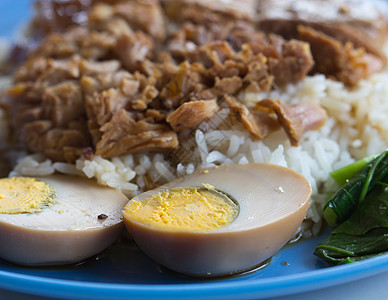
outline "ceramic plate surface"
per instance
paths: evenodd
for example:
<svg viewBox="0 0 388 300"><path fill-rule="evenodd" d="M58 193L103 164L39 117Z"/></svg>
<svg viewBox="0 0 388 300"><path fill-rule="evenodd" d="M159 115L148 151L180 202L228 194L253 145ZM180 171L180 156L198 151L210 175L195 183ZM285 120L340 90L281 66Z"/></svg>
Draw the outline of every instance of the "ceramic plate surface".
<svg viewBox="0 0 388 300"><path fill-rule="evenodd" d="M147 258L133 243L128 240L114 245L105 252L79 265L61 268L29 268L16 266L0 261L0 288L42 296L64 298L78 298L82 297L93 299L137 299L141 298L158 299L190 298L219 299L258 298L287 295L304 292L344 283L377 274L388 270L388 256L384 255L364 261L347 265L332 267L313 255L314 247L324 238L325 234L318 237L286 247L273 257L270 263L261 269L244 275L228 278L209 280L196 280L180 277L165 270ZM0 0L0 37L8 39L16 33L31 15L31 0Z"/></svg>
<svg viewBox="0 0 388 300"><path fill-rule="evenodd" d="M162 268L150 260L129 240L115 244L105 252L79 265L62 268L28 268L11 265L5 262L0 262L0 287L21 292L50 297L67 298L77 298L81 297L93 299L137 299L141 298L156 299L200 298L209 299L236 299L259 298L294 294L331 286L363 278L388 270L388 256L386 255L347 265L332 267L313 255L314 248L324 236L323 235L285 248L272 258L271 262L266 266L251 273L229 278L209 280L196 280L180 277Z"/></svg>

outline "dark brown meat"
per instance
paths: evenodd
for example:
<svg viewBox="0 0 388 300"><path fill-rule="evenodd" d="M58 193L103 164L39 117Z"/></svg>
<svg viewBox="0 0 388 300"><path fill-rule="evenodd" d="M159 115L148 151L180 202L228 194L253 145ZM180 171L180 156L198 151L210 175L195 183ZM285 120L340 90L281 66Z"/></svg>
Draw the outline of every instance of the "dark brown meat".
<svg viewBox="0 0 388 300"><path fill-rule="evenodd" d="M222 26L229 22L236 22L236 20L242 20L252 22L255 18L256 4L257 0L231 0L226 2L221 0L215 0L211 1L203 0L184 0L180 1L170 0L165 0L165 10L168 17L175 21L182 22L189 21L198 24L204 24L208 26Z"/></svg>
<svg viewBox="0 0 388 300"><path fill-rule="evenodd" d="M184 103L180 106L177 109L167 116L166 120L170 125L175 132L180 132L186 129L195 127L204 121L214 116L218 109L217 101L214 99L205 101L203 100L193 101Z"/></svg>
<svg viewBox="0 0 388 300"><path fill-rule="evenodd" d="M127 20L131 25L131 27L138 28L150 34L155 37L162 38L164 35L164 26L159 4L158 0L131 0L133 1L114 0L37 0L35 4L35 16L31 26L33 35L37 37L41 37L54 32L64 32L75 25L85 25L89 23L95 24L104 21L102 18L111 19L113 15L119 16ZM89 12L94 9L95 11Z"/></svg>
<svg viewBox="0 0 388 300"><path fill-rule="evenodd" d="M227 6L223 1L212 2L199 0L177 2L150 0L143 1L137 0L91 0L82 4L87 12L84 25L71 28L72 21L67 19L57 27L53 27L26 61L15 73L13 85L9 91L15 128L30 151L42 153L55 161L73 162L84 153L93 153L108 158L143 151L164 151L179 148L178 133L188 129L194 129L203 121L216 116L219 105L228 106L235 121L241 122L257 138L262 139L281 126L280 118L273 107L260 109L247 107L238 101L238 96L247 92L268 92L275 86L296 82L304 78L312 68L313 62L308 42L296 40L288 41L277 35L267 35L256 30L254 21L256 0L229 1ZM67 6L59 1L55 9ZM56 15L52 21L61 22ZM178 16L176 7L182 8ZM81 7L79 2L74 9Z"/></svg>
<svg viewBox="0 0 388 300"><path fill-rule="evenodd" d="M124 1L113 6L113 15L125 19L130 26L130 27L148 34L152 37L162 41L166 37L164 19L162 10L158 0L133 0L131 1Z"/></svg>
<svg viewBox="0 0 388 300"><path fill-rule="evenodd" d="M75 129L60 129L56 128L48 131L40 137L40 147L39 152L43 154L54 161L60 161L73 162L82 154L82 149L88 147L90 144L90 138L86 128L82 132L79 128ZM82 124L83 127L86 124Z"/></svg>
<svg viewBox="0 0 388 300"><path fill-rule="evenodd" d="M364 47L369 52L376 54L381 53L381 48L386 41L387 27L386 21L377 4L370 1L354 0L317 0L313 1L307 0L273 0L269 1L258 1L258 7L257 5L259 26L267 32L276 33L280 33L287 38L295 37L297 33L297 25L309 26L324 33L329 35L343 43L351 42L357 47Z"/></svg>
<svg viewBox="0 0 388 300"><path fill-rule="evenodd" d="M14 82L36 82L40 84L44 82L47 84L51 85L59 83L65 79L69 80L72 79L76 79L80 76L79 69L80 58L77 54L68 59L62 60L56 60L41 56L26 61L26 63L20 66L17 70L14 75Z"/></svg>
<svg viewBox="0 0 388 300"><path fill-rule="evenodd" d="M203 75L196 71L194 66L188 62L184 62L177 67L176 70L167 81L161 88L160 96L164 107L168 109L175 109L184 102L190 100L190 97L204 89L203 83Z"/></svg>
<svg viewBox="0 0 388 300"><path fill-rule="evenodd" d="M82 76L88 75L91 76L96 76L104 74L113 74L119 70L121 65L120 61L114 60L108 60L100 62L85 60L80 60L79 65L79 71Z"/></svg>
<svg viewBox="0 0 388 300"><path fill-rule="evenodd" d="M145 59L153 56L154 44L165 38L165 28L163 14L158 0L148 0L144 1L132 0L123 2L117 1L111 5L99 3L93 6L90 4L85 5L90 12L85 15L85 26L71 27L62 33L57 33L55 29L51 34L46 36L36 50L30 55L35 57L44 56L58 59L61 58L66 58L72 55L77 54L90 60L94 60L119 59L128 70L135 71L136 63ZM97 2L107 2L105 1L94 1ZM81 4L74 7L82 6Z"/></svg>
<svg viewBox="0 0 388 300"><path fill-rule="evenodd" d="M134 33L136 34L124 34L119 37L117 41L116 49L115 50L119 59L127 70L131 72L138 70L138 63L144 60L152 57L153 53L153 48L154 46L152 41L146 34L139 32Z"/></svg>
<svg viewBox="0 0 388 300"><path fill-rule="evenodd" d="M79 117L83 115L84 107L81 87L78 82L72 81L66 81L49 87L44 91L42 102L43 113L42 117L45 119L49 119L53 121L53 126L58 127L65 127L68 123L78 119Z"/></svg>
<svg viewBox="0 0 388 300"><path fill-rule="evenodd" d="M144 121L135 121L127 111L121 109L118 113L114 114L110 121L105 124L101 127L102 135L101 139L96 146L96 155L101 155L104 157L116 157L125 154L146 151L165 150L175 149L178 145L178 139L176 133L170 129L167 125L161 124L151 124Z"/></svg>
<svg viewBox="0 0 388 300"><path fill-rule="evenodd" d="M266 32L279 34L288 39L295 38L304 40L311 44L311 48L315 63L314 72L321 72L345 83L350 86L355 85L360 79L365 78L373 72L380 71L386 63L386 58L382 49L386 40L387 28L386 20L375 5L368 1L330 0L319 0L315 1L297 0L288 1L284 0L275 0L271 1L258 1L258 27ZM331 62L327 66L329 54L334 54L335 63Z"/></svg>
<svg viewBox="0 0 388 300"><path fill-rule="evenodd" d="M262 91L269 91L273 82L279 85L296 82L304 78L312 68L313 62L308 44L297 40L287 41L278 36L271 36L267 39L264 35L260 37L254 37L249 43L243 44L239 51L235 51L230 44L225 41L214 41L202 46L194 46L186 52L179 52L183 57L193 63L199 62L206 68L205 73L205 77L216 78L232 78L238 75L242 80L239 84L235 78L233 86L237 85L239 87L230 92L223 89L218 89L224 93L233 93L238 92L242 82L246 86L251 86L251 90ZM219 86L224 84L219 81L215 81Z"/></svg>
<svg viewBox="0 0 388 300"><path fill-rule="evenodd" d="M229 107L233 117L237 122L241 122L246 129L256 138L261 140L265 138L271 133L282 127L285 131L292 145L297 146L301 138L306 131L319 129L325 124L327 117L326 111L317 104L313 102L306 102L295 105L289 105L278 99L265 99L258 102L254 107L248 108L236 98L232 97L225 97L225 101Z"/></svg>
<svg viewBox="0 0 388 300"><path fill-rule="evenodd" d="M310 48L309 44L294 40L285 43L283 40L279 40L279 37L271 35L270 39L273 45L277 45L280 49L279 53L280 57L269 57L269 72L274 78L276 85L282 86L288 83L294 83L303 79L311 69L314 63L313 59L310 52Z"/></svg>
<svg viewBox="0 0 388 300"><path fill-rule="evenodd" d="M261 140L267 137L271 133L279 129L279 124L270 111L256 110L249 109L242 103L234 97L228 96L224 98L229 107L231 111L232 115L237 122L241 122L246 129L256 138Z"/></svg>
<svg viewBox="0 0 388 300"><path fill-rule="evenodd" d="M333 38L323 33L308 27L298 26L299 38L309 43L315 60L315 64L313 72L321 73L343 82L349 86L353 86L358 83L360 79L368 77L372 73L379 71L384 67L383 61L372 55L367 53L361 48L355 49L351 43L342 44Z"/></svg>
<svg viewBox="0 0 388 300"><path fill-rule="evenodd" d="M238 76L233 76L231 77L226 77L222 78L216 77L216 80L214 86L211 90L214 95L221 96L227 94L235 94L242 89L243 85L243 79Z"/></svg>
<svg viewBox="0 0 388 300"><path fill-rule="evenodd" d="M81 61L79 57L72 57L66 60L57 60L37 58L29 61L26 65L21 67L15 75L16 85L8 90L11 98L11 110L16 135L20 136L20 140L27 145L31 151L39 152L54 160L73 162L75 158L81 154L80 149L90 145L90 136L86 124L86 117L84 109L83 94L81 86L79 82L80 70L79 66Z"/></svg>
<svg viewBox="0 0 388 300"><path fill-rule="evenodd" d="M63 33L53 33L45 37L34 51L30 55L29 57L48 57L58 59L68 58L72 55L76 54L88 59L97 60L110 57L116 44L116 38L113 36L105 32L98 32L96 31L92 32L86 27L75 27Z"/></svg>
<svg viewBox="0 0 388 300"><path fill-rule="evenodd" d="M96 122L99 126L103 125L111 119L113 114L121 110L126 107L127 103L127 97L121 93L118 89L114 88L110 88L99 93L95 93L93 97L88 97L86 100L86 104L89 120L96 120Z"/></svg>
<svg viewBox="0 0 388 300"><path fill-rule="evenodd" d="M17 133L21 141L28 146L29 149L35 152L41 153L40 145L44 144L40 142L43 135L51 129L52 129L52 122L48 120L37 120L30 122L26 123Z"/></svg>
<svg viewBox="0 0 388 300"><path fill-rule="evenodd" d="M87 20L87 13L93 1L92 0L88 1L70 0L66 1L50 0L39 0L35 2L35 11L36 15L32 23L32 31L35 37L40 37L52 32L61 32L74 25L85 24Z"/></svg>
<svg viewBox="0 0 388 300"><path fill-rule="evenodd" d="M295 105L288 105L277 99L265 99L257 103L256 108L259 111L267 110L264 108L269 108L275 112L278 118L278 120L290 139L291 145L297 146L302 136L306 131L319 129L321 127L325 124L327 117L326 111L316 103L312 102L305 102Z"/></svg>
<svg viewBox="0 0 388 300"><path fill-rule="evenodd" d="M84 103L88 119L88 125L95 146L101 137L101 133L100 129L105 123L109 122L113 115L122 109L131 109L138 106L141 102L146 109L148 104L157 94L149 90L155 87L147 85L143 86L142 81L143 77L138 78L125 71L119 71L114 73L100 74L96 77L84 76L81 81L85 95Z"/></svg>

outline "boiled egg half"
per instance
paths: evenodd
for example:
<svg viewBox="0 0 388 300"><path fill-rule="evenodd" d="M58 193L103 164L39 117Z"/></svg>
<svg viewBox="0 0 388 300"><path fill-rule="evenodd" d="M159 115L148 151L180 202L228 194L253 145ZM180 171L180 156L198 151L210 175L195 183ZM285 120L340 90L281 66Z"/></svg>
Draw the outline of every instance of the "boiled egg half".
<svg viewBox="0 0 388 300"><path fill-rule="evenodd" d="M52 175L45 177L38 178L20 177L4 178L0 180L0 258L14 263L26 265L56 265L76 263L96 254L108 247L116 240L124 228L121 211L129 199L117 190L101 186L94 182L83 178L60 175Z"/></svg>
<svg viewBox="0 0 388 300"><path fill-rule="evenodd" d="M169 269L186 275L203 277L228 275L247 271L259 265L272 256L293 237L305 217L309 205L312 192L309 182L301 175L287 168L268 164L248 164L244 165L228 165L198 171L151 191L146 192L130 200L123 210L124 224L140 248L154 260Z"/></svg>

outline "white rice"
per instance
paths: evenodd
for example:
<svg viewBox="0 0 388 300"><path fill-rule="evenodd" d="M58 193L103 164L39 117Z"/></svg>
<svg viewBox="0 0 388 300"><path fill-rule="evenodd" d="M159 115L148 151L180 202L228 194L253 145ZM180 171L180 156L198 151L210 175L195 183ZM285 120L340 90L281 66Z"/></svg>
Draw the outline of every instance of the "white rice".
<svg viewBox="0 0 388 300"><path fill-rule="evenodd" d="M56 172L79 175L95 179L101 184L116 188L131 196L155 185L163 184L176 178L191 173L196 169L224 164L269 163L291 168L305 176L311 184L313 191L311 206L307 215L307 221L301 226L305 236L318 234L322 224L321 205L326 199L326 193L336 188L328 173L360 158L383 151L388 145L388 98L388 70L360 82L356 87L350 90L345 88L343 84L326 78L322 75L311 76L299 83L261 95L241 95L248 106L265 97L279 98L288 103L295 104L304 101L314 101L320 104L327 110L329 118L324 126L319 130L305 133L298 147L292 147L283 131L276 132L263 141L255 141L239 123L231 127L224 126L228 115L227 108L220 112L217 117L202 124L193 132L183 132L179 139L187 140L178 151L169 154L179 160L174 166L164 155L148 153L122 156L110 160L97 156L90 160L83 158L78 159L75 165L63 163L54 163L37 154L21 158L10 175L47 175Z"/></svg>

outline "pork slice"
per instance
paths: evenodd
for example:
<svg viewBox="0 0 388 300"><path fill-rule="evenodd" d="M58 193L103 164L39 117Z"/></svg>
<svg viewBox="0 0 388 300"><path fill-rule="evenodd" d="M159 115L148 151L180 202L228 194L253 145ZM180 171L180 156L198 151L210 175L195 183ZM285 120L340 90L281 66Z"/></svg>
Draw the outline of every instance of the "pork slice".
<svg viewBox="0 0 388 300"><path fill-rule="evenodd" d="M194 95L199 92L203 89L203 79L201 74L188 62L183 62L185 63L180 64L177 69L163 86L160 95L163 105L167 109L175 109L183 103L189 100L191 95Z"/></svg>
<svg viewBox="0 0 388 300"><path fill-rule="evenodd" d="M234 97L230 96L226 96L224 99L228 105L231 111L233 117L237 122L241 122L246 129L256 138L261 140L267 137L271 133L279 129L279 124L275 117L267 110L249 109L242 103Z"/></svg>
<svg viewBox="0 0 388 300"><path fill-rule="evenodd" d="M90 31L88 35L84 39L79 42L79 46L80 48L79 52L82 57L92 60L100 60L105 59L111 57L114 50L117 46L116 42L116 38L107 32Z"/></svg>
<svg viewBox="0 0 388 300"><path fill-rule="evenodd" d="M133 30L127 22L123 19L119 17L113 17L112 19L108 20L106 21L108 22L98 23L104 26L103 30L107 32L109 34L115 37L119 37L122 35L131 35L135 32Z"/></svg>
<svg viewBox="0 0 388 300"><path fill-rule="evenodd" d="M343 44L331 37L321 32L315 30L309 27L299 26L299 38L309 43L315 62L313 72L323 73L324 74L335 79L342 81L345 85L352 86L358 83L360 79L368 77L371 73L379 71L384 67L384 63L376 57L365 52L365 49L355 49L351 43Z"/></svg>
<svg viewBox="0 0 388 300"><path fill-rule="evenodd" d="M26 123L34 121L41 120L42 118L43 113L42 112L43 107L38 107L35 106L31 107L25 107L22 109L20 111L18 115L17 122L19 122L23 124Z"/></svg>
<svg viewBox="0 0 388 300"><path fill-rule="evenodd" d="M294 83L303 79L311 70L314 63L308 43L296 40L286 41L282 37L273 35L267 36L258 35L253 37L250 42L241 45L241 49L237 52L227 41L213 41L203 46L199 46L192 49L185 56L193 64L201 65L205 68L201 73L206 78L211 78L213 81L213 86L216 91L220 87L228 93L235 93L240 89L232 87L242 84L247 90L255 92L269 91L273 83L275 83L280 86L290 83ZM236 77L240 77L243 81L239 83ZM225 88L230 85L228 89Z"/></svg>
<svg viewBox="0 0 388 300"><path fill-rule="evenodd" d="M47 70L48 66L48 60L44 57L39 57L37 58L28 60L18 68L15 72L13 76L14 82L19 82L32 81L39 77L39 76Z"/></svg>
<svg viewBox="0 0 388 300"><path fill-rule="evenodd" d="M63 33L52 33L48 35L40 42L35 50L30 53L29 58L34 57L48 57L56 59L63 59L68 57L72 55L79 54L81 49L81 43L89 38L89 30L85 27L74 27Z"/></svg>
<svg viewBox="0 0 388 300"><path fill-rule="evenodd" d="M147 109L145 113L145 119L150 121L151 123L155 123L159 122L164 121L166 120L166 116L167 112L161 110L153 109Z"/></svg>
<svg viewBox="0 0 388 300"><path fill-rule="evenodd" d="M313 72L319 72L326 69L337 69L332 73L324 72L324 74L341 81L350 86L355 85L359 80L368 76L372 73L382 70L387 61L383 48L386 41L387 29L387 23L378 6L374 1L325 0L310 1L306 0L299 1L274 0L272 1L260 1L258 7L258 28L266 32L279 34L287 39L298 38L310 43L315 65ZM328 60L329 55L334 55L335 66Z"/></svg>
<svg viewBox="0 0 388 300"><path fill-rule="evenodd" d="M123 137L115 142L111 142L107 144L103 144L104 140L103 138L97 145L96 151L96 155L100 155L106 158L110 158L131 153L138 153L148 151L162 151L174 149L178 146L178 139L176 133L172 131L161 131L147 130L134 135L128 135Z"/></svg>
<svg viewBox="0 0 388 300"><path fill-rule="evenodd" d="M146 85L139 95L138 97L131 97L131 101L130 105L132 110L141 111L143 111L147 109L149 104L159 95L159 92L157 88L153 85Z"/></svg>
<svg viewBox="0 0 388 300"><path fill-rule="evenodd" d="M70 129L53 128L41 136L40 141L40 152L44 154L47 157L54 161L63 161L67 162L72 163L81 155L83 148L90 146L90 138L89 134L86 134L80 130Z"/></svg>
<svg viewBox="0 0 388 300"><path fill-rule="evenodd" d="M137 32L134 34L123 34L118 38L117 43L115 50L116 53L121 62L126 69L131 72L138 70L138 63L153 56L154 43L152 39L148 36L141 32Z"/></svg>
<svg viewBox="0 0 388 300"><path fill-rule="evenodd" d="M311 54L309 44L294 40L289 41L281 43L281 49L279 53L280 57L276 58L269 57L268 64L269 73L274 76L275 83L282 86L288 83L294 83L299 81L303 79L309 72L312 68L314 64L313 58Z"/></svg>
<svg viewBox="0 0 388 300"><path fill-rule="evenodd" d="M40 152L41 143L40 142L40 137L53 127L52 122L48 120L37 120L25 124L22 126L20 136L20 141L24 143L27 147L30 150L36 152Z"/></svg>
<svg viewBox="0 0 388 300"><path fill-rule="evenodd" d="M103 133L101 139L96 146L96 155L101 155L106 158L118 156L131 153L135 153L145 151L158 151L174 149L178 146L178 139L176 133L169 128L166 124L153 124L143 121L145 120L136 121L132 118L131 114L124 110L122 110L115 114L114 114L110 121L100 128L101 132Z"/></svg>
<svg viewBox="0 0 388 300"><path fill-rule="evenodd" d="M114 18L114 9L112 5L102 2L101 3L97 3L91 6L87 16L88 25L95 29L103 29L100 27L104 27L110 20Z"/></svg>
<svg viewBox="0 0 388 300"><path fill-rule="evenodd" d="M96 93L93 97L86 98L86 108L87 114L89 119L94 120L101 126L111 119L112 115L122 109L126 106L128 102L128 98L124 95L117 89L113 88L108 88L110 89L105 90L100 93Z"/></svg>
<svg viewBox="0 0 388 300"><path fill-rule="evenodd" d="M256 108L260 110L264 108L270 108L276 113L279 122L288 136L292 145L297 146L304 133L310 130L317 130L325 124L327 117L326 111L316 103L312 101L302 103L295 105L289 105L278 99L270 99L268 98L258 102Z"/></svg>
<svg viewBox="0 0 388 300"><path fill-rule="evenodd" d="M168 17L176 21L188 20L197 24L225 23L229 21L235 22L239 20L252 21L255 19L256 4L257 0L231 0L227 1L217 0L213 1L199 0L186 0L180 1L169 0L165 1L165 10Z"/></svg>
<svg viewBox="0 0 388 300"><path fill-rule="evenodd" d="M43 119L50 119L55 127L65 127L68 123L77 119L85 113L83 97L81 87L77 81L65 81L58 84L47 88L44 93L42 105L43 113L42 115Z"/></svg>
<svg viewBox="0 0 388 300"><path fill-rule="evenodd" d="M95 93L101 92L101 86L99 82L96 78L89 76L82 76L81 80L80 78L80 83L82 87L83 92L85 96L91 96Z"/></svg>
<svg viewBox="0 0 388 300"><path fill-rule="evenodd" d="M14 75L14 82L27 82L44 83L45 86L52 85L59 83L66 79L74 79L79 78L79 66L80 58L78 55L74 55L65 59L53 59L45 57L33 57L27 60L25 64L21 65L17 70Z"/></svg>
<svg viewBox="0 0 388 300"><path fill-rule="evenodd" d="M110 72L109 69L110 63L107 64L108 72L103 72L99 73L97 72L100 68L103 69L105 63L100 63L93 62L92 69L85 70L81 66L81 71L86 73L90 72L94 75L84 75L80 78L80 82L84 94L92 96L96 93L101 93L101 92L110 88L119 88L124 95L125 93L123 85L123 81L128 80L134 80L137 82L139 81L133 78L135 77L127 71L121 70Z"/></svg>
<svg viewBox="0 0 388 300"><path fill-rule="evenodd" d="M245 92L252 93L258 93L264 91L269 91L271 88L274 81L274 76L269 73L268 67L266 63L267 60L265 56L260 54L261 55L256 55L257 59L247 64L248 70L244 77L243 76L243 81L247 87L245 88Z"/></svg>
<svg viewBox="0 0 388 300"><path fill-rule="evenodd" d="M39 105L42 101L42 94L45 87L41 84L34 82L19 82L21 83L16 83L7 90L7 93L10 98L9 99L12 103L11 107L11 111L15 111L22 107L23 110L23 104L30 105Z"/></svg>
<svg viewBox="0 0 388 300"><path fill-rule="evenodd" d="M278 33L289 39L296 36L298 25L309 26L325 33L344 43L350 41L357 47L365 47L368 51L374 51L382 47L386 40L387 24L383 14L383 10L376 1L349 0L317 0L313 1L307 0L272 0L270 1L259 1L257 6L259 27L267 32Z"/></svg>
<svg viewBox="0 0 388 300"><path fill-rule="evenodd" d="M166 120L170 125L175 132L180 132L186 130L186 129L195 127L205 120L210 118L214 116L218 109L216 98L212 100L202 100L192 101L184 103L171 113L167 116Z"/></svg>
<svg viewBox="0 0 388 300"><path fill-rule="evenodd" d="M115 60L110 60L102 61L100 62L81 59L79 65L79 69L81 76L86 76L84 75L92 76L96 76L101 74L112 73L116 73L119 69L121 65L119 61Z"/></svg>
<svg viewBox="0 0 388 300"><path fill-rule="evenodd" d="M137 80L129 78L123 78L120 83L119 87L122 93L127 96L133 96L139 93L140 86L140 82Z"/></svg>
<svg viewBox="0 0 388 300"><path fill-rule="evenodd" d="M35 14L36 14L32 23L32 33L37 37L44 36L52 32L62 32L70 27L74 25L84 25L87 21L87 12L90 8L91 4L96 0L89 1L75 0L60 1L42 0L37 0L35 3Z"/></svg>
<svg viewBox="0 0 388 300"><path fill-rule="evenodd" d="M154 38L160 40L164 40L166 36L165 28L165 24L162 10L160 4L158 0L134 0L132 1L124 1L113 6L113 14L126 20L134 31L140 30L148 34Z"/></svg>
<svg viewBox="0 0 388 300"><path fill-rule="evenodd" d="M158 1L126 1L127 3L121 0L69 0L63 1L41 0L37 0L35 4L35 15L32 23L31 30L34 37L40 38L54 32L63 32L73 27L81 27L87 25L100 29L101 24L114 17L116 5L121 5L117 10L121 10L123 14L128 13L124 11L132 9L132 14L135 16L134 19L140 19L144 17L143 22L149 18L149 20L156 19L155 9L154 6L158 7ZM157 23L156 20L151 22L146 26L155 27ZM154 29L152 30L160 30L160 28Z"/></svg>

